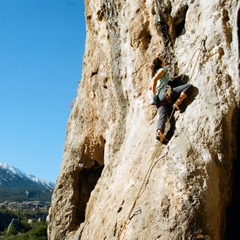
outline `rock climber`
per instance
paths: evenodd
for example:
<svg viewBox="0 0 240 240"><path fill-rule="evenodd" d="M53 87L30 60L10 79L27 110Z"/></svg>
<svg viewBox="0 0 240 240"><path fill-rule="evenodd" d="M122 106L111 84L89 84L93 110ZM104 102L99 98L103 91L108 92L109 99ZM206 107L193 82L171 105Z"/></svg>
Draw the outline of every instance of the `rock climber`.
<svg viewBox="0 0 240 240"><path fill-rule="evenodd" d="M165 125L173 110L180 110L180 106L185 98L188 96L190 92L193 87L192 84L186 84L180 85L176 87L170 87L170 80L168 76L167 71L165 67L165 63L163 59L159 57L156 57L153 62L151 69L152 69L152 76L150 88L151 92L151 105L156 105L159 117L157 123L156 135L156 139L160 141L161 143L165 143L168 139L164 136ZM173 117L171 117L170 122L170 126L173 126L175 121Z"/></svg>

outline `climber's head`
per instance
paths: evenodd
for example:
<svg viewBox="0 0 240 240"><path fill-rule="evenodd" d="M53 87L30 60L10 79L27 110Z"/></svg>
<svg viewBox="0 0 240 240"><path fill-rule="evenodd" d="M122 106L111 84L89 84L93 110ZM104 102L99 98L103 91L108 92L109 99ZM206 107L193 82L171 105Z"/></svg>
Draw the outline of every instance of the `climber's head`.
<svg viewBox="0 0 240 240"><path fill-rule="evenodd" d="M165 63L163 59L159 57L157 57L153 60L152 69L151 67L152 71L152 75L153 77L160 68L164 68L165 67Z"/></svg>

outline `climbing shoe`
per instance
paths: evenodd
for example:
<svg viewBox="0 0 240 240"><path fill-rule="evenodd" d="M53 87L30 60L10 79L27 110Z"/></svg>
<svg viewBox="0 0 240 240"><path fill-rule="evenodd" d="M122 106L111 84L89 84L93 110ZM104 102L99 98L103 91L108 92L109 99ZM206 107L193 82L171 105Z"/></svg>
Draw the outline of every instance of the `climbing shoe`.
<svg viewBox="0 0 240 240"><path fill-rule="evenodd" d="M175 108L175 110L180 110L180 106L183 101L187 96L184 92L182 92L179 97L173 105L173 108Z"/></svg>
<svg viewBox="0 0 240 240"><path fill-rule="evenodd" d="M162 131L160 130L159 129L156 133L156 139L162 143L166 142L165 141L165 137Z"/></svg>

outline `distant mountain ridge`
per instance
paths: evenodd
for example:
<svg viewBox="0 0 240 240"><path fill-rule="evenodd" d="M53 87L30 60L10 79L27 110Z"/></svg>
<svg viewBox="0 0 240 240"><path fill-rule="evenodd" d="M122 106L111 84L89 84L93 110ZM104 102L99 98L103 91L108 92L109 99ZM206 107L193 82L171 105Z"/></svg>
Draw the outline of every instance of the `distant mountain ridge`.
<svg viewBox="0 0 240 240"><path fill-rule="evenodd" d="M55 184L47 181L41 180L38 178L30 174L28 174L11 165L7 163L0 163L0 191L1 189L18 190L50 190L54 188Z"/></svg>

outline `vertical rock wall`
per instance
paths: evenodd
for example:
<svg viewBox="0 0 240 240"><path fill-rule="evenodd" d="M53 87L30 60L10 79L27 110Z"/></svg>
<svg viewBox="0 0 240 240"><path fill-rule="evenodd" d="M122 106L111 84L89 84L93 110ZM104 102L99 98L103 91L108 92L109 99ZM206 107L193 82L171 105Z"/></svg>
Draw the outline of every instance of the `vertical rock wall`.
<svg viewBox="0 0 240 240"><path fill-rule="evenodd" d="M205 239L219 240L225 238L226 210L231 202L233 182L233 165L237 155L237 127L239 111L239 1L201 0L154 0L85 0L87 32L82 78L71 114L68 122L62 166L54 192L48 218L49 240L77 239L86 240L110 240L119 239L134 240ZM168 145L162 145L155 140L156 108L149 104L149 83L151 76L150 69L153 59L159 54L165 58L171 79L179 75L182 82L187 80L195 87L183 113L175 113L176 129Z"/></svg>

